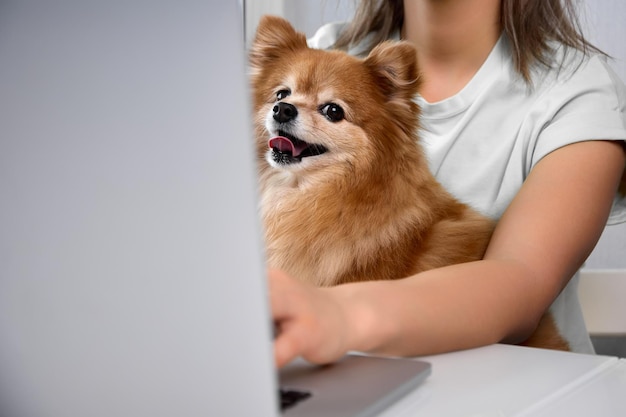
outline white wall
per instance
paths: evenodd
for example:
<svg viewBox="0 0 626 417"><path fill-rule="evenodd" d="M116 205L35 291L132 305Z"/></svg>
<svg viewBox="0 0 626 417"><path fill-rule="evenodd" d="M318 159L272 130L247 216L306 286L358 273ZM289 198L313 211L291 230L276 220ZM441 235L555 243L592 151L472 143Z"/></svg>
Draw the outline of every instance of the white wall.
<svg viewBox="0 0 626 417"><path fill-rule="evenodd" d="M592 42L614 58L612 64L622 80L626 80L626 0L587 0L583 2L586 6L583 10L586 17L583 21L587 35ZM586 267L590 269L626 269L626 224L607 227L595 250L587 261Z"/></svg>
<svg viewBox="0 0 626 417"><path fill-rule="evenodd" d="M583 0L581 12L582 21L586 34L592 42L614 58L612 64L622 79L626 81L626 0ZM326 22L341 20L348 20L352 14L352 0L324 0L320 2L314 2L306 0L247 0L248 34L253 33L256 21L264 13L280 14L290 20L295 27L311 36L319 26ZM626 269L626 224L607 227L596 248L586 263L586 267L592 269Z"/></svg>
<svg viewBox="0 0 626 417"><path fill-rule="evenodd" d="M320 2L289 0L285 0L285 12L284 16L292 22L296 26L298 30L305 32L309 37L313 35L318 28L324 23L335 21L345 21L351 18L353 10L353 2L346 0L324 0Z"/></svg>
<svg viewBox="0 0 626 417"><path fill-rule="evenodd" d="M334 21L343 21L351 19L353 8L353 2L349 0L324 0L317 2L302 0L246 0L246 25L247 39L250 40L254 33L259 18L264 14L273 14L282 16L289 20L296 29L307 34L308 37L312 36L315 32L322 24Z"/></svg>

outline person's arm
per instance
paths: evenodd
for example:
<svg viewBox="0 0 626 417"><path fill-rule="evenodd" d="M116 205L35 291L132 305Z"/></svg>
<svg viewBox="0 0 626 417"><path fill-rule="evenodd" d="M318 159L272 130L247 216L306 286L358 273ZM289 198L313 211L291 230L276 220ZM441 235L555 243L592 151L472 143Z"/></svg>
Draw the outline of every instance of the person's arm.
<svg viewBox="0 0 626 417"><path fill-rule="evenodd" d="M534 168L520 191L499 222L483 260L431 270L405 279L348 284L326 289L317 289L300 283L276 271L270 273L271 311L281 330L275 341L276 364L280 367L298 355L317 363L332 362L351 350L406 356L422 355L474 347L503 341L514 342L522 341L532 333L542 315L592 250L604 228L626 159L621 143L602 141L588 141L565 146L544 157Z"/></svg>

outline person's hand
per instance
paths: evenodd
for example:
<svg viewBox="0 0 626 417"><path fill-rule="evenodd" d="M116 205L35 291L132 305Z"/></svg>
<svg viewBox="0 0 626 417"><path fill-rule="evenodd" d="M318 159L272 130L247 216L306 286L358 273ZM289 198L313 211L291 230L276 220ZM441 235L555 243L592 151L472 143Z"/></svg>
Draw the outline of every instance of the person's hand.
<svg viewBox="0 0 626 417"><path fill-rule="evenodd" d="M343 356L349 349L347 345L347 337L349 332L346 315L344 308L333 294L331 289L318 288L299 282L280 271L270 269L269 274L270 301L273 319L277 330L274 342L274 353L277 367L281 367L299 356L312 363L321 364L333 362Z"/></svg>

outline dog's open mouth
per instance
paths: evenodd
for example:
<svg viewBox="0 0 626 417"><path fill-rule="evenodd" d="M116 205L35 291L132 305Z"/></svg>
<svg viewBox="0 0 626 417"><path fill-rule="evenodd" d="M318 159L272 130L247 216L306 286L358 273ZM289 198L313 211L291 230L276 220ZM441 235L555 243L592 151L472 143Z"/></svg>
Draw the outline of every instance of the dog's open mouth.
<svg viewBox="0 0 626 417"><path fill-rule="evenodd" d="M320 155L328 151L328 149L322 145L318 144L311 144L286 133L283 131L279 131L277 136L271 138L268 143L269 146L272 150L272 158L276 163L287 164L301 162L302 158Z"/></svg>

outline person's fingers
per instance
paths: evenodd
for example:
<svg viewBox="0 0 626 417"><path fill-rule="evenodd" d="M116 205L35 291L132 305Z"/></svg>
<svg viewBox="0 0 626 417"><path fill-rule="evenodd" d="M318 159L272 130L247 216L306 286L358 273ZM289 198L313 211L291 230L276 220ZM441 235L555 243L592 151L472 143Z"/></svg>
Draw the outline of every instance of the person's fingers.
<svg viewBox="0 0 626 417"><path fill-rule="evenodd" d="M293 337L293 333L288 331L283 331L274 341L274 348L275 364L279 369L297 357L300 353L299 345L296 338Z"/></svg>
<svg viewBox="0 0 626 417"><path fill-rule="evenodd" d="M281 271L277 270L269 270L268 273L269 293L271 313L275 321L285 317L289 317L291 313L291 301L294 294L294 284L297 284L291 278Z"/></svg>
<svg viewBox="0 0 626 417"><path fill-rule="evenodd" d="M335 361L345 353L345 320L341 306L333 298L330 293L297 281L280 271L268 270L271 309L276 331L276 336L274 340L274 351L276 366L281 367L299 356L311 362L321 364Z"/></svg>
<svg viewBox="0 0 626 417"><path fill-rule="evenodd" d="M280 368L300 355L300 348L297 337L295 337L293 322L297 322L299 313L297 309L298 303L293 302L294 298L299 297L299 293L297 287L297 282L281 271L277 270L269 270L268 273L270 304L275 331L274 346L274 353L276 366Z"/></svg>

